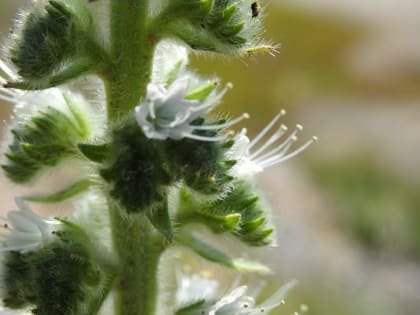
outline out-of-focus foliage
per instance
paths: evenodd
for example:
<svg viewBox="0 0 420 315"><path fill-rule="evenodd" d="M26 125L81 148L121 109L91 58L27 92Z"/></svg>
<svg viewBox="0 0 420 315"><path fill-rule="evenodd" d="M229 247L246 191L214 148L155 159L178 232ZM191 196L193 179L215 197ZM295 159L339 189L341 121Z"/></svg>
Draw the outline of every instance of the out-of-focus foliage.
<svg viewBox="0 0 420 315"><path fill-rule="evenodd" d="M344 23L330 17L314 15L285 7L273 6L270 10L265 22L267 31L266 37L281 45L277 58L268 55L255 57L251 55L241 60L229 60L222 62L208 58L203 63L199 55L196 62L198 67L205 73L218 73L224 78L239 85L228 94L224 104L242 109L247 108L251 110L257 107L269 117L276 108L289 107L296 103L322 96L326 93L343 94L356 85L357 78L347 69L344 61L347 51L364 35L363 28L349 23ZM245 68L247 76L243 75Z"/></svg>
<svg viewBox="0 0 420 315"><path fill-rule="evenodd" d="M309 170L317 184L333 195L336 210L335 214L338 224L347 232L353 236L355 240L362 243L371 251L388 251L394 254L401 254L413 257L420 258L420 191L417 186L411 185L397 178L378 165L377 161L367 158L355 156L350 156L345 160L339 160L331 162L309 163Z"/></svg>

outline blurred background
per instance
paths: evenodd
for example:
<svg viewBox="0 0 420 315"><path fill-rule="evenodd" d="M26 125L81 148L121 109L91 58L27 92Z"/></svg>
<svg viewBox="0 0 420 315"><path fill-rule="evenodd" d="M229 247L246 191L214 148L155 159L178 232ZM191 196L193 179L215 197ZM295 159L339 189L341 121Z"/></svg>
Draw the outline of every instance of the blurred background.
<svg viewBox="0 0 420 315"><path fill-rule="evenodd" d="M196 55L191 63L204 75L218 74L225 82L234 82L234 88L226 96L221 109L234 115L247 111L253 117L246 123L252 135L264 127L283 107L289 112L284 121L290 127L297 123L303 123L302 142L316 134L319 142L293 160L274 167L259 177L259 181L273 209L273 215L278 226L277 247L254 251L253 255L262 261L267 260L277 276L270 279L268 288L290 279L298 279L300 284L288 299L288 305L274 314L288 314L302 303L308 304L311 315L418 315L420 308L420 39L420 0L266 0L265 38L282 45L277 56L258 56L235 60ZM28 1L4 0L0 2L0 37L6 37L17 8ZM2 212L13 207L14 187L1 180ZM0 111L2 122L10 119L11 107L2 104Z"/></svg>

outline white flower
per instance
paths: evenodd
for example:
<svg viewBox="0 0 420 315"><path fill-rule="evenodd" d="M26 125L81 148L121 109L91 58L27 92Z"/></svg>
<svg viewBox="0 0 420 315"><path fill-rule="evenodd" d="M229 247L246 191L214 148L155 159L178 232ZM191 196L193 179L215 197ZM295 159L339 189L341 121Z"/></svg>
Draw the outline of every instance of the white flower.
<svg viewBox="0 0 420 315"><path fill-rule="evenodd" d="M188 76L176 80L167 88L163 85L151 83L147 86L147 93L145 101L135 108L135 117L139 125L147 137L160 140L170 139L179 140L183 138L188 138L203 141L218 141L225 140L230 134L210 136L196 134L196 131L215 131L229 127L243 119L248 118L248 114L244 114L237 118L222 124L208 125L195 125L191 123L208 112L217 105L221 97L226 91L229 86L219 93L210 96L203 102L196 100L187 99L188 92L189 80Z"/></svg>
<svg viewBox="0 0 420 315"><path fill-rule="evenodd" d="M22 253L38 249L50 242L53 238L53 232L59 230L62 224L55 220L46 220L41 217L32 211L24 202L21 198L14 198L19 210L8 211L7 218L0 218L1 221L3 221L2 226L8 233L0 233L0 239L4 245L0 249L0 251L18 251Z"/></svg>
<svg viewBox="0 0 420 315"><path fill-rule="evenodd" d="M29 310L12 310L4 307L0 305L0 315L27 315L34 314Z"/></svg>
<svg viewBox="0 0 420 315"><path fill-rule="evenodd" d="M164 85L168 83L168 79L173 79L172 76L177 75L184 71L185 68L188 63L188 53L186 47L179 44L172 40L167 39L160 41L155 49L154 59L153 60L152 75L151 82Z"/></svg>
<svg viewBox="0 0 420 315"><path fill-rule="evenodd" d="M285 125L281 124L275 132L270 136L266 142L261 143L261 139L274 129L273 128L280 118L286 114L283 109L251 142L246 134L248 130L244 129L234 137L235 143L227 154L228 158L237 160L238 163L232 168L232 173L238 177L251 177L261 172L266 168L283 162L299 154L317 140L317 137L314 137L299 147L291 151L290 150L293 145L297 140L297 133L303 129L302 125L297 125L295 129L283 140L282 139L286 134L288 129Z"/></svg>
<svg viewBox="0 0 420 315"><path fill-rule="evenodd" d="M234 285L225 295L220 296L218 292L218 282L212 279L208 279L195 275L188 277L182 273L182 279L178 281L177 304L179 308L175 315L254 315L263 313L267 315L271 311L284 303L284 299L296 282L292 281L281 287L271 296L260 303L256 303L256 299L262 287L258 287L253 290L249 289L247 285L238 286Z"/></svg>

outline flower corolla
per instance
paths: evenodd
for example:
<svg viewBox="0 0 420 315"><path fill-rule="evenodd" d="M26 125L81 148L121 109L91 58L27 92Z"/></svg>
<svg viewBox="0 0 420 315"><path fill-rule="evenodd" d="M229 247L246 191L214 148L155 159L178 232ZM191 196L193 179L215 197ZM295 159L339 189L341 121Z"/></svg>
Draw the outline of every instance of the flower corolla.
<svg viewBox="0 0 420 315"><path fill-rule="evenodd" d="M181 307L175 315L244 315L269 314L272 310L285 303L284 300L289 291L294 287L295 281L290 282L281 287L269 297L260 303L255 302L262 287L260 285L252 289L245 285L237 286L236 282L228 292L221 296L218 290L218 282L213 279L204 278L197 275L190 276L182 275L182 277L178 277L178 283L177 304Z"/></svg>
<svg viewBox="0 0 420 315"><path fill-rule="evenodd" d="M146 137L159 140L171 139L176 140L187 138L203 141L221 141L229 138L229 133L218 134L217 131L231 126L244 119L249 117L248 113L225 123L215 124L196 124L197 118L202 118L217 105L221 97L226 91L229 85L219 93L208 97L202 102L196 99L191 99L188 97L189 77L183 77L178 79L167 87L161 84L149 83L147 87L147 92L145 100L135 108L135 117L139 126L141 127ZM211 132L210 136L205 132Z"/></svg>
<svg viewBox="0 0 420 315"><path fill-rule="evenodd" d="M296 149L290 150L294 143L298 140L297 135L304 128L298 124L295 129L286 137L288 129L285 125L281 124L273 134L264 142L261 141L267 134L271 132L280 118L287 113L283 110L272 119L272 120L252 141L248 138L246 129L245 128L234 137L235 142L231 149L227 152L228 158L236 160L237 164L232 169L232 173L238 177L252 177L261 172L266 168L270 167L285 161L299 154L317 140L315 136ZM282 139L285 135L286 139Z"/></svg>
<svg viewBox="0 0 420 315"><path fill-rule="evenodd" d="M35 250L51 242L53 238L53 232L60 230L62 224L56 220L47 220L33 212L29 206L20 198L16 198L15 201L19 209L15 210L9 211L6 218L0 217L2 223L2 227L6 233L0 233L0 239L3 244L0 248L0 251L17 251L22 253Z"/></svg>

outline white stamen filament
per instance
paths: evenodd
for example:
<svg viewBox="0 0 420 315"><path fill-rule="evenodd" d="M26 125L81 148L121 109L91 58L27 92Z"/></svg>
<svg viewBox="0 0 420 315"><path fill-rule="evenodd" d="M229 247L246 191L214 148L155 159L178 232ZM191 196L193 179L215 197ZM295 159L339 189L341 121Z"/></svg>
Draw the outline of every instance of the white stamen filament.
<svg viewBox="0 0 420 315"><path fill-rule="evenodd" d="M11 79L16 79L17 77L9 67L0 59L0 70L1 70Z"/></svg>
<svg viewBox="0 0 420 315"><path fill-rule="evenodd" d="M288 154L284 156L279 154L261 163L260 166L264 168L283 162L299 154L307 148L312 144L317 141L317 137L313 137L313 138L295 150Z"/></svg>
<svg viewBox="0 0 420 315"><path fill-rule="evenodd" d="M295 130L291 133L285 141L284 141L276 148L264 155L255 159L255 162L262 162L263 160L268 158L276 154L277 158L279 156L283 156L294 142L298 141L297 140L296 134L300 131L302 130L301 125L297 125ZM257 154L254 154L250 156L252 157L250 158L257 157Z"/></svg>
<svg viewBox="0 0 420 315"><path fill-rule="evenodd" d="M274 125L280 118L286 114L286 112L285 110L281 110L279 114L277 114L267 126L252 140L248 147L250 149L261 140Z"/></svg>
<svg viewBox="0 0 420 315"><path fill-rule="evenodd" d="M256 157L272 144L274 143L282 137L287 129L288 128L282 128L282 125L268 140L268 141L263 144L257 151L251 154L250 158L252 159Z"/></svg>
<svg viewBox="0 0 420 315"><path fill-rule="evenodd" d="M225 134L220 136L215 137L215 136L210 137L202 136L194 134L188 133L183 133L183 137L192 139L202 141L212 142L223 141L230 137L230 134L228 133Z"/></svg>
<svg viewBox="0 0 420 315"><path fill-rule="evenodd" d="M149 101L149 107L150 115L152 119L156 119L155 111L154 107L154 103L153 101Z"/></svg>
<svg viewBox="0 0 420 315"><path fill-rule="evenodd" d="M236 124L240 122L245 119L249 119L249 117L250 117L248 113L245 113L240 116L236 118L225 123L213 125L203 125L191 126L196 130L214 130L231 127L231 126Z"/></svg>

